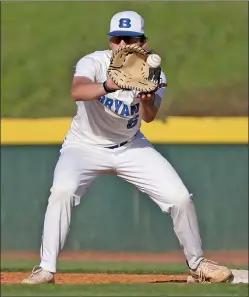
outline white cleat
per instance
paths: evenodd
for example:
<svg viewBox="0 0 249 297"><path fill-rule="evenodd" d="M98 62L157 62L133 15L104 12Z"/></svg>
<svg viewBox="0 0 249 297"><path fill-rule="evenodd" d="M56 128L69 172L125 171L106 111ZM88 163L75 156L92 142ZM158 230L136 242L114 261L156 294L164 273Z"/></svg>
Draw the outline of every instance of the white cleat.
<svg viewBox="0 0 249 297"><path fill-rule="evenodd" d="M53 283L55 282L54 278L54 274L50 272L46 271L46 270L39 266L35 266L32 271L31 275L27 278L21 281L21 284L44 284Z"/></svg>
<svg viewBox="0 0 249 297"><path fill-rule="evenodd" d="M230 278L228 282L232 284L248 284L249 280L248 279L248 270L231 269L233 275L234 276ZM187 283L197 283L191 275L189 275L187 279Z"/></svg>
<svg viewBox="0 0 249 297"><path fill-rule="evenodd" d="M233 279L233 274L231 270L224 266L221 266L214 262L206 259L204 259L199 265L196 270L194 270L190 269L190 274L192 275L188 277L187 282L190 283L218 283L231 282Z"/></svg>

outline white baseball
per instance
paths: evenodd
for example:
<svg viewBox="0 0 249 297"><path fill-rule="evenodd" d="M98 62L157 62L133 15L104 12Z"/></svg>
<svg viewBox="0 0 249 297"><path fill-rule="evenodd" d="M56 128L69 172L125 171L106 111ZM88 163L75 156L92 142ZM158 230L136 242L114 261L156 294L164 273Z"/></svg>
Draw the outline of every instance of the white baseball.
<svg viewBox="0 0 249 297"><path fill-rule="evenodd" d="M156 68L160 66L161 62L161 57L159 55L155 54L150 54L152 55L149 55L147 59L147 65L148 63L149 67L154 68Z"/></svg>

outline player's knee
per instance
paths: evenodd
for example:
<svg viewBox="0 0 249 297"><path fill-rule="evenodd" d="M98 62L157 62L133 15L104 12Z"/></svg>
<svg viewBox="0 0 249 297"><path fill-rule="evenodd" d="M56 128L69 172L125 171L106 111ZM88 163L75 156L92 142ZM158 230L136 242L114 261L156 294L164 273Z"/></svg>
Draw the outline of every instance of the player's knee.
<svg viewBox="0 0 249 297"><path fill-rule="evenodd" d="M184 208L188 206L192 201L191 196L192 196L191 194L187 192L188 193L183 194L185 195L179 196L178 203L177 203L179 207Z"/></svg>
<svg viewBox="0 0 249 297"><path fill-rule="evenodd" d="M51 193L49 198L49 202L50 204L55 203L66 201L70 202L72 205L75 195L75 188L73 187L54 187L54 185L51 189Z"/></svg>
<svg viewBox="0 0 249 297"><path fill-rule="evenodd" d="M170 193L171 192L166 191L166 193L161 197L164 197L163 202L157 202L162 210L164 212L168 212L169 214L172 210L173 209L177 209L181 210L188 207L191 204L192 200L191 198L192 196L189 192L185 186L181 186Z"/></svg>
<svg viewBox="0 0 249 297"><path fill-rule="evenodd" d="M174 206L178 209L185 209L189 207L192 203L192 194L190 194L188 190L186 188L179 192L175 200Z"/></svg>

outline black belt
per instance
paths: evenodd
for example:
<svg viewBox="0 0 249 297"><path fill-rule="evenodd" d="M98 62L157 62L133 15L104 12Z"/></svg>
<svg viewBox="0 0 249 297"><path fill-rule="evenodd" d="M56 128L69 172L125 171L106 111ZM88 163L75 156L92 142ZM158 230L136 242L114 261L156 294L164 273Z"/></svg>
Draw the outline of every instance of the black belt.
<svg viewBox="0 0 249 297"><path fill-rule="evenodd" d="M127 141L121 143L113 146L107 147L105 148L112 149L113 149L121 147L126 144L128 143L128 139ZM133 136L135 137L136 136L138 132Z"/></svg>

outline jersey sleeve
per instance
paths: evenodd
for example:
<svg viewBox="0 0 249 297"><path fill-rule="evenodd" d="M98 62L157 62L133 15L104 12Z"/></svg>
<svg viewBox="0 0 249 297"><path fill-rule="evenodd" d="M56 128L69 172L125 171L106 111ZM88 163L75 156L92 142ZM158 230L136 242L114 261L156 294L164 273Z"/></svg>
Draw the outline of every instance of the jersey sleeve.
<svg viewBox="0 0 249 297"><path fill-rule="evenodd" d="M97 61L91 57L85 56L78 61L75 68L74 77L84 76L92 80L92 82L96 82L96 77L98 73L100 67L98 61Z"/></svg>
<svg viewBox="0 0 249 297"><path fill-rule="evenodd" d="M154 104L156 106L160 105L161 101L163 98L166 88L167 87L163 87L163 88L158 89L155 94L159 96L156 96ZM161 83L167 83L167 80L165 75L162 71L161 73Z"/></svg>

